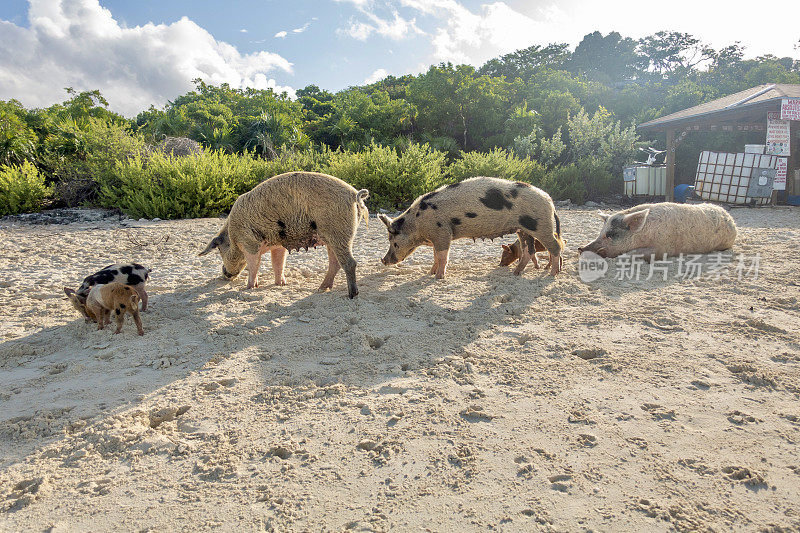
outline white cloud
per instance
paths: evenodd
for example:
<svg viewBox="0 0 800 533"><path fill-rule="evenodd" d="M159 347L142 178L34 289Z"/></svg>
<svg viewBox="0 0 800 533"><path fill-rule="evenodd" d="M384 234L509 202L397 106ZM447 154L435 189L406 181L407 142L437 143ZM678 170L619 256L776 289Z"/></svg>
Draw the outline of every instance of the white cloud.
<svg viewBox="0 0 800 533"><path fill-rule="evenodd" d="M493 57L536 44L545 44L551 42L563 42L563 29L554 24L560 13L555 5L548 6L546 12L541 12L542 20L536 20L511 8L504 2L496 2L489 4L483 4L478 12L473 12L455 0L399 0L403 6L417 10L426 15L433 15L446 23L437 29L431 41L434 47L433 60L437 62L448 61L463 63L480 64Z"/></svg>
<svg viewBox="0 0 800 533"><path fill-rule="evenodd" d="M471 10L458 0L379 0L385 5L395 5L412 10L438 26L433 32L431 61L464 62L479 65L491 58L536 44L567 43L574 46L588 33L618 31L624 36L638 38L663 30L687 32L718 48L740 41L746 47L748 57L766 53L798 57L793 47L799 37L795 27L774 23L774 11L751 9L745 18L736 10L721 10L718 2L698 2L694 0L675 0L656 17L643 16L640 0L616 0L610 8L608 2L592 2L584 0L540 0L536 2L512 0L486 2ZM800 2L790 2L782 6L781 16L786 20L796 20L800 15ZM759 32L757 28L770 28ZM717 23L709 25L711 19Z"/></svg>
<svg viewBox="0 0 800 533"><path fill-rule="evenodd" d="M299 34L304 32L310 27L311 23L317 20L317 17L312 17L311 21L307 22L301 27L290 30L292 34ZM274 36L276 38L286 38L290 32L286 30L278 31Z"/></svg>
<svg viewBox="0 0 800 533"><path fill-rule="evenodd" d="M337 33L349 36L358 40L364 41L374 33L395 40L400 40L411 34L425 34L422 30L417 27L415 19L408 20L401 16L397 10L391 9L392 19L383 18L374 13L370 2L359 0L335 0L339 2L352 2L362 14L367 18L368 22L351 18L349 28L337 30Z"/></svg>
<svg viewBox="0 0 800 533"><path fill-rule="evenodd" d="M310 22L306 22L302 27L293 29L292 32L293 33L298 34L303 32L306 30L307 30L311 23Z"/></svg>
<svg viewBox="0 0 800 533"><path fill-rule="evenodd" d="M351 3L357 6L358 7L365 7L369 4L371 0L334 0L335 2L340 3Z"/></svg>
<svg viewBox="0 0 800 533"><path fill-rule="evenodd" d="M364 80L363 84L368 85L374 83L383 79L387 77L388 73L386 69L380 68L375 70L371 75Z"/></svg>
<svg viewBox="0 0 800 533"><path fill-rule="evenodd" d="M248 30L246 29L240 29L240 31L239 29L240 33L248 33Z"/></svg>
<svg viewBox="0 0 800 533"><path fill-rule="evenodd" d="M64 87L70 86L78 90L100 89L115 111L131 116L153 104L160 105L193 87L191 80L197 77L214 84L227 83L236 88L252 87L294 92L290 87L281 87L267 75L276 70L292 73L292 64L280 55L264 51L243 55L232 45L215 39L209 32L185 17L171 24L148 24L132 27L122 27L113 17L109 10L102 8L97 0L30 0L29 16L30 28L24 28L0 19L0 99L16 98L28 106L45 106L65 100Z"/></svg>

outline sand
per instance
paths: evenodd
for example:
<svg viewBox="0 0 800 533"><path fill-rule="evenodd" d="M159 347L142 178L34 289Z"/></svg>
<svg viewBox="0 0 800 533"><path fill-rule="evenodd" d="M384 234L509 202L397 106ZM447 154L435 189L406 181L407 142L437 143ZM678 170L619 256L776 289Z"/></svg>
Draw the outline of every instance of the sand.
<svg viewBox="0 0 800 533"><path fill-rule="evenodd" d="M594 238L601 224L589 209L560 209L568 249L563 273L554 279L531 266L518 279L498 264L501 242L456 242L446 280L429 277L432 251L424 247L398 267L384 267L379 260L386 250L385 228L372 216L368 230L362 223L355 244L360 295L349 301L341 272L331 292L316 293L328 262L323 248L289 256L286 287L273 287L268 259L262 264L260 289L245 291L245 279L222 281L218 256L196 256L221 225L221 220L132 221L88 211L69 224L33 224L10 218L0 224L0 530L94 530L171 531L180 530L529 531L738 529L779 531L800 529L800 227L798 208L733 209L740 232L733 254L760 255L760 276L680 279L673 263L666 279L615 280L613 261L606 277L589 284L578 279L576 248ZM84 323L63 297L62 286L77 287L83 277L112 262L133 260L153 267L142 338L129 318L119 336Z"/></svg>

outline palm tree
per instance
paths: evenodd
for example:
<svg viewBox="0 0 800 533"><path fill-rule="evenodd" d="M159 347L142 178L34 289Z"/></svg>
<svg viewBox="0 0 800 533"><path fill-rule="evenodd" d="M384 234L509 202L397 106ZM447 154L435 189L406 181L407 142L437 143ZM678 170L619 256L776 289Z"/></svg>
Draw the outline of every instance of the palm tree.
<svg viewBox="0 0 800 533"><path fill-rule="evenodd" d="M18 165L27 160L33 159L36 147L36 136L34 132L30 130L15 116L9 114L7 115L0 115L0 164L5 165Z"/></svg>

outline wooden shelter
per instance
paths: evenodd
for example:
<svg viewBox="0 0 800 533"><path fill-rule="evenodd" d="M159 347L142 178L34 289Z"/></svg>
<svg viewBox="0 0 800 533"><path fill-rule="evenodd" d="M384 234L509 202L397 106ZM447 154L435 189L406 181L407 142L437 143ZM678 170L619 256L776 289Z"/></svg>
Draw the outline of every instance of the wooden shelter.
<svg viewBox="0 0 800 533"><path fill-rule="evenodd" d="M780 113L782 100L786 98L800 98L800 85L784 84L767 84L755 87L638 125L639 130L655 132L665 132L667 152L666 157L666 201L673 201L675 181L675 153L678 145L690 132L741 131L764 131L766 136L768 112ZM787 194L800 194L800 190L792 192L794 170L800 167L800 135L800 120L790 122L790 154L788 158L787 179Z"/></svg>

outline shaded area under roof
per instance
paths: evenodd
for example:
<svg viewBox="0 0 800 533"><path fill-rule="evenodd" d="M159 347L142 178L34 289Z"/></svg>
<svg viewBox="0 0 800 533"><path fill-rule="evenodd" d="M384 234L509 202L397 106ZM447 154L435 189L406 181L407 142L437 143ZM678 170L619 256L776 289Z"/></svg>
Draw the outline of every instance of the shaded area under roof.
<svg viewBox="0 0 800 533"><path fill-rule="evenodd" d="M800 84L764 84L661 117L638 125L638 129L661 131L668 129L676 129L695 122L709 120L750 120L765 122L765 112L780 109L780 101L784 98L800 98Z"/></svg>

